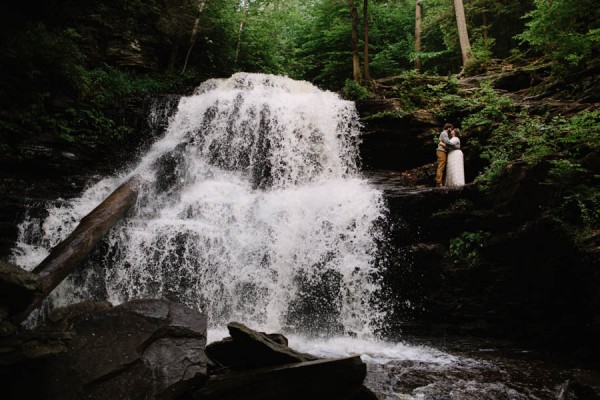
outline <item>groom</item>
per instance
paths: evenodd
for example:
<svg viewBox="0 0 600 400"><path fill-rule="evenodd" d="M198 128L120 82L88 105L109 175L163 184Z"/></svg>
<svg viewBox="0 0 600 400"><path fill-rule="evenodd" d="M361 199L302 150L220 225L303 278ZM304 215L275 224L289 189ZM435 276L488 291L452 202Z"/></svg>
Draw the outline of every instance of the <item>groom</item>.
<svg viewBox="0 0 600 400"><path fill-rule="evenodd" d="M455 146L450 143L449 132L453 129L453 125L447 122L444 126L444 130L440 133L438 146L436 150L437 158L438 161L436 177L436 183L438 187L443 186L443 179L444 177L447 159L447 151L455 148Z"/></svg>

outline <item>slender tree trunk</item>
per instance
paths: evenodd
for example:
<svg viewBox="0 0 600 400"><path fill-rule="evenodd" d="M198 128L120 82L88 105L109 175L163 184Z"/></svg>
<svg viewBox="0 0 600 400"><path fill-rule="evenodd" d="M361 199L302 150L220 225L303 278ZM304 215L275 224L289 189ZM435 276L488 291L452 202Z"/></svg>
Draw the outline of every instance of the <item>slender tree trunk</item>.
<svg viewBox="0 0 600 400"><path fill-rule="evenodd" d="M242 34L246 18L247 18L249 11L250 3L249 5L249 0L247 0L243 2L244 11L241 19L240 22L237 40L235 56L234 61L234 70L236 69L239 57L240 50L241 48L241 44Z"/></svg>
<svg viewBox="0 0 600 400"><path fill-rule="evenodd" d="M485 43L487 44L488 38L489 37L488 32L488 27L489 29L488 23L487 12L484 8L481 12L482 17L483 33L483 38Z"/></svg>
<svg viewBox="0 0 600 400"><path fill-rule="evenodd" d="M351 14L352 22L352 40L353 62L353 77L356 82L361 82L361 77L360 62L358 48L358 13L353 0L348 0L348 3Z"/></svg>
<svg viewBox="0 0 600 400"><path fill-rule="evenodd" d="M417 0L416 3L415 26L415 45L414 49L417 54L414 61L414 70L421 70L421 62L420 58L418 54L421 50L422 46L422 4L421 0Z"/></svg>
<svg viewBox="0 0 600 400"><path fill-rule="evenodd" d="M178 43L174 43L173 47L171 49L169 60L166 71L170 74L174 72L176 67L177 58L179 51L179 45Z"/></svg>
<svg viewBox="0 0 600 400"><path fill-rule="evenodd" d="M195 20L193 28L190 37L189 47L187 52L182 70L180 74L182 75L185 73L190 55L193 47L196 41L197 35L199 30L200 22L200 17L204 9L207 0L198 0L198 15Z"/></svg>
<svg viewBox="0 0 600 400"><path fill-rule="evenodd" d="M364 0L363 15L364 42L363 58L364 78L366 82L370 82L371 80L369 65L369 41L368 18L368 0Z"/></svg>
<svg viewBox="0 0 600 400"><path fill-rule="evenodd" d="M458 31L461 49L462 58L463 62L463 71L468 62L474 59L471 50L464 10L463 0L454 0L454 5L456 17Z"/></svg>

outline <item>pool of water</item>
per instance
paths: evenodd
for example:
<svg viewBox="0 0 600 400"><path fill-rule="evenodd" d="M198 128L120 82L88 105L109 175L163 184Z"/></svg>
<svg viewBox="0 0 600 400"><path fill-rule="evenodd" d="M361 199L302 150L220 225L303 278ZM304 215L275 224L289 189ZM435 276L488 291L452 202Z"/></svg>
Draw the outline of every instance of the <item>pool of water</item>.
<svg viewBox="0 0 600 400"><path fill-rule="evenodd" d="M292 348L319 356L333 358L360 355L367 365L368 371L365 383L381 400L485 400L555 399L560 400L589 399L600 399L600 370L589 366L585 367L564 355L560 357L517 347L509 343L472 338L445 338L430 340L415 338L394 342L389 342L351 338L311 339L290 335L289 344Z"/></svg>

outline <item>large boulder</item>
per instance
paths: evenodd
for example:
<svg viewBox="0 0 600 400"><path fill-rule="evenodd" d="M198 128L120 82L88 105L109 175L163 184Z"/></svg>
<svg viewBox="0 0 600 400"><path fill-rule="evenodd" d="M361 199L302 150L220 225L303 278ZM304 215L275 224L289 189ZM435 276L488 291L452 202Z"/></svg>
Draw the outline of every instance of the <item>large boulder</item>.
<svg viewBox="0 0 600 400"><path fill-rule="evenodd" d="M21 398L70 399L175 399L201 386L206 380L207 359L204 350L206 339L206 316L181 305L162 300L136 300L112 308L105 303L86 303L68 308L50 316L51 321L44 329L48 331L72 331L72 338L65 353L55 356L36 366L38 379L35 385L26 385L28 373L17 372L11 388L12 394Z"/></svg>
<svg viewBox="0 0 600 400"><path fill-rule="evenodd" d="M332 360L320 359L312 355L298 352L288 347L288 341L283 335L258 332L238 322L228 323L228 329L231 336L207 346L206 353L216 367L214 374L204 387L195 392L193 398L206 400L211 399L261 400L290 399L321 399L376 400L377 396L362 384L366 374L366 366L359 357Z"/></svg>
<svg viewBox="0 0 600 400"><path fill-rule="evenodd" d="M227 325L231 337L209 344L206 350L208 357L220 367L235 370L243 370L292 363L317 360L315 356L295 351L287 346L287 339L281 335L257 332L238 322L232 322Z"/></svg>
<svg viewBox="0 0 600 400"><path fill-rule="evenodd" d="M366 366L358 356L343 359L310 361L256 369L222 375L211 379L205 386L194 393L193 399L198 400L299 400L311 399L316 400L332 400L369 399L370 391L361 389L363 381L366 375ZM359 393L364 397L357 397Z"/></svg>

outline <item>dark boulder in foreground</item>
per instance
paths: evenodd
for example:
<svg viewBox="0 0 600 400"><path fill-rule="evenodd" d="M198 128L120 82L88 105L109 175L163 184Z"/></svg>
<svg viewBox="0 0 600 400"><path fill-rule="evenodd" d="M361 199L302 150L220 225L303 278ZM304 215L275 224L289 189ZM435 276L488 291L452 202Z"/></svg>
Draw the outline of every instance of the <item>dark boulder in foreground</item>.
<svg viewBox="0 0 600 400"><path fill-rule="evenodd" d="M216 367L215 373L203 388L194 393L193 399L204 400L217 399L256 400L296 399L327 400L343 399L354 400L377 400L376 396L362 384L366 374L366 366L359 357L339 359L319 359L314 355L298 352L288 347L288 341L283 335L258 332L238 322L227 324L231 337L207 345L206 353Z"/></svg>
<svg viewBox="0 0 600 400"><path fill-rule="evenodd" d="M0 285L21 300L18 304L0 300L0 349L0 379L3 383L2 399L41 398L51 400L72 400L153 399L170 400L209 399L266 400L273 399L372 400L378 398L362 385L366 372L366 366L359 357L333 360L318 359L312 355L298 352L288 347L288 341L283 335L258 332L236 322L227 324L231 337L206 347L207 317L182 305L162 300L135 300L114 307L108 302L84 302L53 310L42 327L31 331L14 326L8 319L12 314L21 310L38 291L40 283L35 275L8 264L0 266ZM209 363L212 367L210 380L206 369Z"/></svg>
<svg viewBox="0 0 600 400"><path fill-rule="evenodd" d="M1 314L11 316L25 309L35 297L41 293L42 284L40 279L37 275L27 271L15 265L0 260L0 311Z"/></svg>
<svg viewBox="0 0 600 400"><path fill-rule="evenodd" d="M20 332L17 326L12 321L13 316L23 311L42 290L42 284L38 276L15 265L0 261L0 383L11 380L6 378L21 364L36 361L66 351L65 343L70 337L70 333L60 332L48 332L26 331ZM0 397L4 396L0 391Z"/></svg>
<svg viewBox="0 0 600 400"><path fill-rule="evenodd" d="M73 337L68 343L66 352L50 358L34 367L29 365L15 375L12 387L13 398L76 399L176 399L201 386L206 380L207 359L204 350L206 342L206 317L201 314L182 305L162 300L135 300L113 308L107 303L82 303L54 313L49 317L53 321L43 329L58 331L70 331ZM32 380L33 374L36 385L26 384Z"/></svg>
<svg viewBox="0 0 600 400"><path fill-rule="evenodd" d="M196 400L274 400L317 399L338 400L353 399L361 389L361 386L366 374L366 366L358 356L335 360L319 360L288 364L272 367L268 367L221 375L209 380L204 388L197 391L192 398Z"/></svg>
<svg viewBox="0 0 600 400"><path fill-rule="evenodd" d="M300 353L292 349L287 346L287 340L284 336L275 334L268 334L255 331L238 322L234 322L227 324L231 337L209 344L206 350L208 357L220 367L235 370L246 370L250 369L292 363L317 360L317 357L309 354Z"/></svg>

